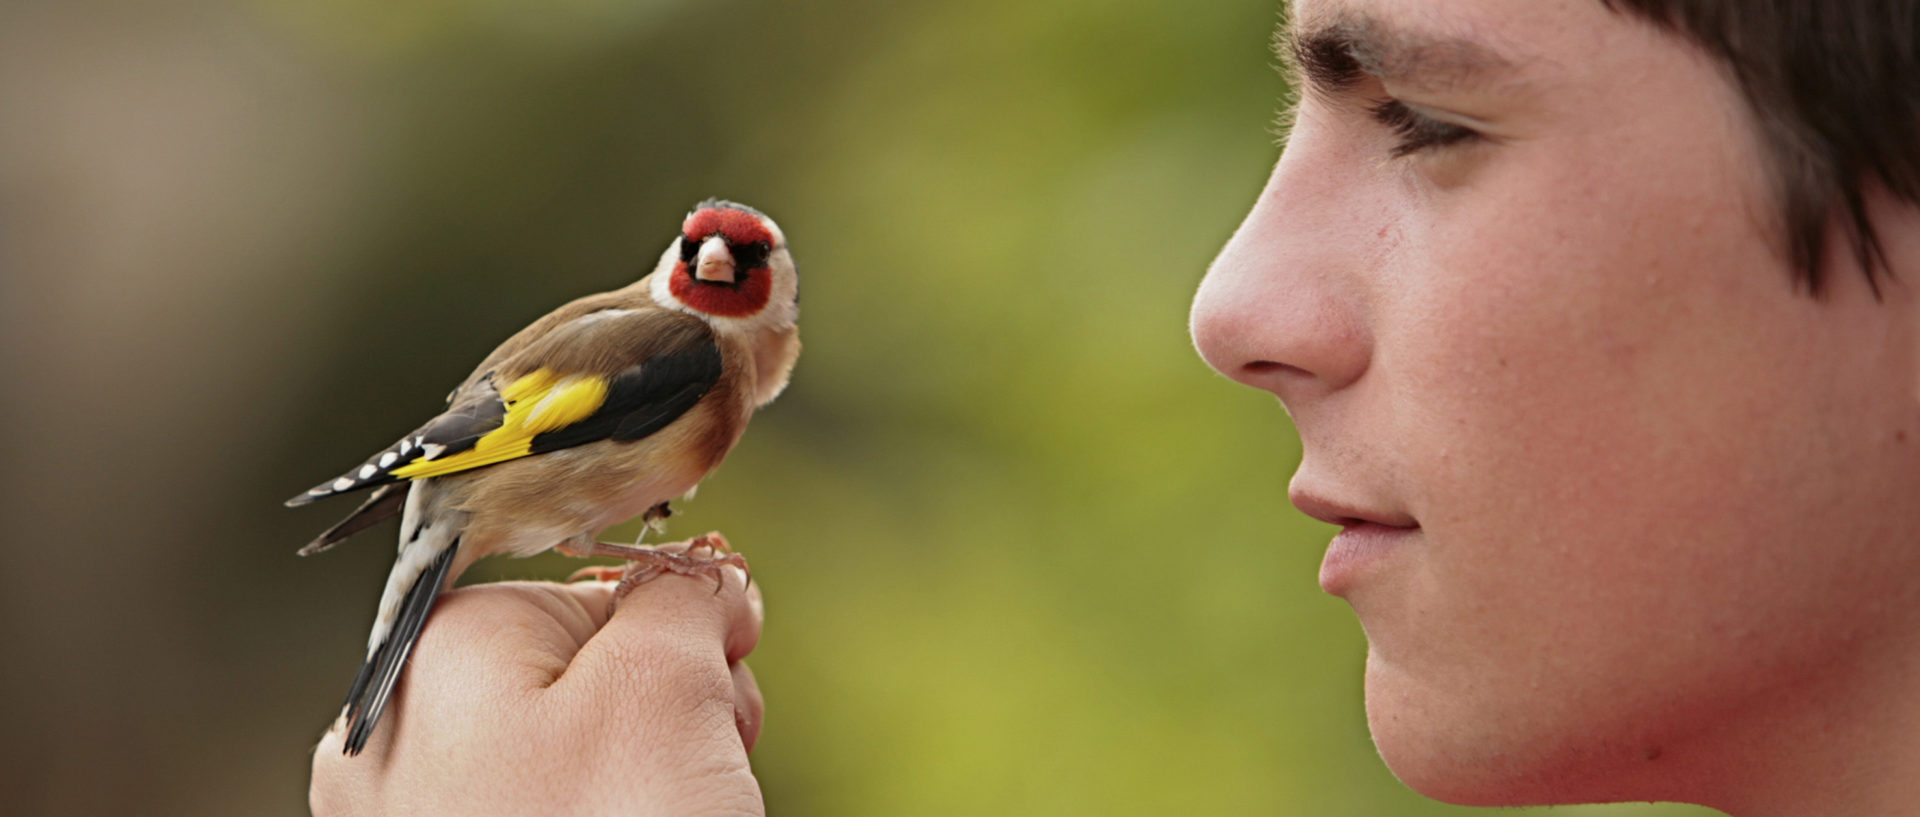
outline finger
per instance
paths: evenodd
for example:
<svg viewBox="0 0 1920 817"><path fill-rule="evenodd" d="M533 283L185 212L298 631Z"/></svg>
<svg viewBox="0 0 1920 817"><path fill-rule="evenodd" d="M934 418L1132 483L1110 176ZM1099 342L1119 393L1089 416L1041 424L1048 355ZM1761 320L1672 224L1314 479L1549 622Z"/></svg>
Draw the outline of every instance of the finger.
<svg viewBox="0 0 1920 817"><path fill-rule="evenodd" d="M541 688L557 679L597 629L595 610L603 610L610 592L605 585L563 585L547 582L508 582L469 586L442 594L416 645L398 694L403 694L410 683L430 689L465 687L504 692Z"/></svg>
<svg viewBox="0 0 1920 817"><path fill-rule="evenodd" d="M691 650L698 653L709 651L724 664L744 657L758 644L765 609L757 585L749 588L745 572L729 565L718 571L718 587L713 574L682 575L667 573L639 585L618 601L612 617L581 650L575 661L604 661L622 654ZM576 584L571 587L589 587L594 585ZM670 551L675 546L661 546Z"/></svg>
<svg viewBox="0 0 1920 817"><path fill-rule="evenodd" d="M750 753L757 742L764 720L765 703L752 671L745 663L735 663L732 667L735 721L744 748Z"/></svg>

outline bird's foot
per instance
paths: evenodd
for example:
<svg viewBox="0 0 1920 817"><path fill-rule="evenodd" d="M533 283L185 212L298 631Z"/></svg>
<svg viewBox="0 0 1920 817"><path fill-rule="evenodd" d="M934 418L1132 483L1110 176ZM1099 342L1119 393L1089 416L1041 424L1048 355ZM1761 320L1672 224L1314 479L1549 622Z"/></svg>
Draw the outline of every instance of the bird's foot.
<svg viewBox="0 0 1920 817"><path fill-rule="evenodd" d="M689 541L681 552L671 552L656 548L596 542L579 555L616 557L627 561L625 567L589 566L575 572L571 580L590 577L600 580L611 580L617 571L620 578L609 604L609 616L620 599L642 584L668 573L691 576L712 575L716 582L716 593L725 586L723 570L727 565L739 568L751 583L751 574L745 557L733 551L724 536L717 532L711 532Z"/></svg>
<svg viewBox="0 0 1920 817"><path fill-rule="evenodd" d="M565 581L571 583L585 580L601 582L617 581L624 577L626 569L624 565L590 565L574 571Z"/></svg>

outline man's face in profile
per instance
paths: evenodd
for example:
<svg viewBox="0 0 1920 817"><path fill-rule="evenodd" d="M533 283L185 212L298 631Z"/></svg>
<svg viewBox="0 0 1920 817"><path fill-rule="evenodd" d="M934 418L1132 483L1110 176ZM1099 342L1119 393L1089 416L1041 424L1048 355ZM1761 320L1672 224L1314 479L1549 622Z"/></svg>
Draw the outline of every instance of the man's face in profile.
<svg viewBox="0 0 1920 817"><path fill-rule="evenodd" d="M1352 603L1370 642L1366 681L1369 723L1384 758L1409 785L1439 799L1481 804L1689 796L1667 782L1739 775L1745 729L1830 679L1839 685L1914 616L1919 440L1910 438L1920 358L1911 290L1897 285L1877 303L1856 269L1837 269L1822 300L1795 290L1751 113L1721 67L1685 40L1590 0L1304 0L1293 4L1284 41L1302 91L1284 155L1259 200L1210 271L1194 303L1194 338L1211 366L1283 399L1305 445L1289 494L1302 510L1343 527L1322 569L1321 585Z"/></svg>

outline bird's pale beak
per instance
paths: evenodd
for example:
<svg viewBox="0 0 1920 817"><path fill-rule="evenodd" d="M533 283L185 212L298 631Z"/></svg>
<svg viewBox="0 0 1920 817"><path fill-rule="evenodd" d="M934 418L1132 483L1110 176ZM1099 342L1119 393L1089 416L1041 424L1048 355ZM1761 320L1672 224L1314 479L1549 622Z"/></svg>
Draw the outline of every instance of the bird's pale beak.
<svg viewBox="0 0 1920 817"><path fill-rule="evenodd" d="M723 238L716 235L704 240L698 252L694 273L695 277L702 281L722 283L734 283L736 279L736 266L735 261Z"/></svg>

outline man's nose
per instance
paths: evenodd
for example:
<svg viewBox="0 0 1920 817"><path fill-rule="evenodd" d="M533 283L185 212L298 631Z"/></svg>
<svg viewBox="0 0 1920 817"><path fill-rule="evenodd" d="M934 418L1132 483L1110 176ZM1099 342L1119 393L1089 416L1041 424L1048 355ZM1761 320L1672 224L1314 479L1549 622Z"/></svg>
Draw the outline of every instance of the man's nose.
<svg viewBox="0 0 1920 817"><path fill-rule="evenodd" d="M1335 392L1358 380L1370 365L1373 343L1362 266L1366 245L1360 238L1377 234L1355 214L1366 210L1355 191L1343 190L1337 169L1320 162L1298 133L1256 204L1210 268L1195 297L1191 315L1191 330L1197 349L1210 366L1233 380L1276 394L1297 411L1297 403Z"/></svg>

